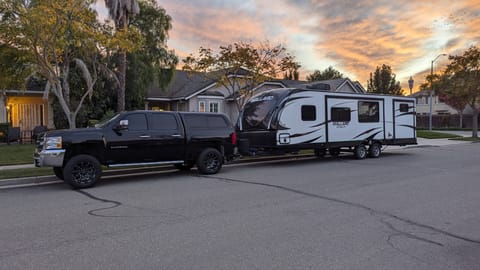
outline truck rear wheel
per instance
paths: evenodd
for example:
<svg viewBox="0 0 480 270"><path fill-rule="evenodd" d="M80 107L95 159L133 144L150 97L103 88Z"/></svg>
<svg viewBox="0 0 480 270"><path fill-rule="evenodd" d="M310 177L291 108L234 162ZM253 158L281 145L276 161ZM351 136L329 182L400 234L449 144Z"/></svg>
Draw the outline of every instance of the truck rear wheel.
<svg viewBox="0 0 480 270"><path fill-rule="evenodd" d="M197 167L201 174L214 174L218 172L221 168L223 163L223 159L221 153L217 150L213 148L208 148L204 150L203 150L199 156L197 162Z"/></svg>
<svg viewBox="0 0 480 270"><path fill-rule="evenodd" d="M62 167L53 167L53 171L56 177L62 180L64 180L64 176L63 169Z"/></svg>
<svg viewBox="0 0 480 270"><path fill-rule="evenodd" d="M365 159L367 157L368 153L366 148L365 145L362 144L360 145L355 146L354 150L354 154L355 158L360 159Z"/></svg>
<svg viewBox="0 0 480 270"><path fill-rule="evenodd" d="M92 156L88 155L78 155L71 158L66 164L63 170L64 178L66 182L76 189L86 188L91 187L96 184L100 177L101 173L101 168L100 164L96 158Z"/></svg>

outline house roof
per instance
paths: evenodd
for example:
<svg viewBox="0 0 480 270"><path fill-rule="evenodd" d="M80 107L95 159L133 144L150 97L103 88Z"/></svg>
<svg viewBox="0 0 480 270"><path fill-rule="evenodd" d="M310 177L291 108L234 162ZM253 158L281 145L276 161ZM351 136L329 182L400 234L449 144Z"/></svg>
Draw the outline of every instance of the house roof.
<svg viewBox="0 0 480 270"><path fill-rule="evenodd" d="M422 90L417 92L416 92L410 95L407 96L409 97L416 97L429 96L430 94L430 90Z"/></svg>
<svg viewBox="0 0 480 270"><path fill-rule="evenodd" d="M167 86L163 88L158 85L158 83L154 83L148 90L147 99L152 100L181 100L188 99L196 95L219 96L223 96L222 93L214 89L216 82L214 78L224 75L224 71L216 72L212 72L207 78L203 73L197 72L192 72L180 70L175 70L172 80ZM364 88L357 82L352 82L349 78L340 79L317 81L321 83L328 84L331 90L335 91L345 84L349 84L356 91L360 93L365 93ZM312 82L295 80L286 80L274 79L265 82L257 86L255 90L263 85L276 85L282 88L297 88L316 82ZM244 69L241 69L231 75L234 76L248 76L248 71ZM232 99L235 95L235 94L225 98Z"/></svg>

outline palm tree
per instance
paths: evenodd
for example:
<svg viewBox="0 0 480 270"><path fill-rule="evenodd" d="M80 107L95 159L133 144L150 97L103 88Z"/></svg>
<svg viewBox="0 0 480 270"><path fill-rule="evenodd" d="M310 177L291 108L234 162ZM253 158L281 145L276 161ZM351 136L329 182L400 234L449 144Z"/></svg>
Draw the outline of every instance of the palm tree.
<svg viewBox="0 0 480 270"><path fill-rule="evenodd" d="M123 31L128 28L129 18L134 15L139 13L140 10L139 5L137 0L105 0L106 7L109 11L109 16L114 22L117 30ZM119 87L117 97L117 111L125 111L125 87L126 65L126 51L120 51L119 56L119 74L118 72L119 80Z"/></svg>

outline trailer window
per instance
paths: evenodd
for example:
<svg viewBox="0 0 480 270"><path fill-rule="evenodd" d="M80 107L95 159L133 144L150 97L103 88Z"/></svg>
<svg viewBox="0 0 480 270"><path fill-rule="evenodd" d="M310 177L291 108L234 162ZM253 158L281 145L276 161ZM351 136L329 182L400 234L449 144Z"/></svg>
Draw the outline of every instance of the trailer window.
<svg viewBox="0 0 480 270"><path fill-rule="evenodd" d="M379 102L373 102L359 101L358 104L358 121L361 122L379 122Z"/></svg>
<svg viewBox="0 0 480 270"><path fill-rule="evenodd" d="M331 121L334 122L349 122L351 119L351 112L350 108L342 107L332 107L331 110Z"/></svg>
<svg viewBox="0 0 480 270"><path fill-rule="evenodd" d="M404 103L403 103L401 104L400 105L400 112L408 112L409 110L409 105Z"/></svg>
<svg viewBox="0 0 480 270"><path fill-rule="evenodd" d="M301 110L301 117L302 121L315 121L316 119L316 107L313 105L302 105Z"/></svg>

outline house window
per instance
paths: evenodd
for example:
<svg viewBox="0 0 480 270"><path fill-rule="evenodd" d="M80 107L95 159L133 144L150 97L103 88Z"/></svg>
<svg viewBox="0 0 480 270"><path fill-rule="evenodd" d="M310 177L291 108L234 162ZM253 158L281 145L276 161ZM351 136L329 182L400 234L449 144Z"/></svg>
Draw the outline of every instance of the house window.
<svg viewBox="0 0 480 270"><path fill-rule="evenodd" d="M209 105L209 112L211 112L218 113L219 111L219 103L217 102L210 102Z"/></svg>
<svg viewBox="0 0 480 270"><path fill-rule="evenodd" d="M359 102L358 103L358 118L359 122L379 122L379 102L369 102L361 101Z"/></svg>
<svg viewBox="0 0 480 270"><path fill-rule="evenodd" d="M316 110L315 106L311 105L303 105L301 108L301 117L302 121L315 121L316 119Z"/></svg>
<svg viewBox="0 0 480 270"><path fill-rule="evenodd" d="M342 107L332 107L331 110L331 121L334 122L349 122L351 119L351 112L350 108Z"/></svg>
<svg viewBox="0 0 480 270"><path fill-rule="evenodd" d="M197 111L201 112L205 112L205 101L199 101L199 110Z"/></svg>

